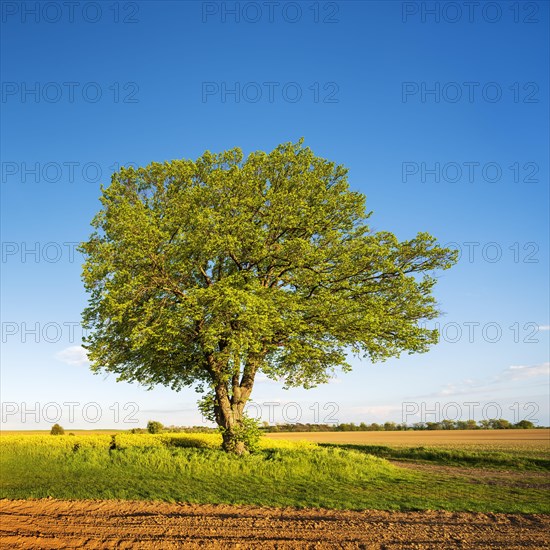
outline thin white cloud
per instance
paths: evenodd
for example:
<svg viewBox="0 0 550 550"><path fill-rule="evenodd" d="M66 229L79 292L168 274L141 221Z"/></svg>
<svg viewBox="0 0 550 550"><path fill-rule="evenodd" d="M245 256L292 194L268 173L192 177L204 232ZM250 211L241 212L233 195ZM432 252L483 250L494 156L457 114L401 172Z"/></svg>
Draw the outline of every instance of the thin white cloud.
<svg viewBox="0 0 550 550"><path fill-rule="evenodd" d="M83 366L89 364L89 360L87 356L86 351L82 346L70 346L60 351L55 354L55 358L66 364L73 366Z"/></svg>
<svg viewBox="0 0 550 550"><path fill-rule="evenodd" d="M512 365L503 373L502 378L513 380L518 380L542 376L550 376L550 362L546 362L538 365Z"/></svg>
<svg viewBox="0 0 550 550"><path fill-rule="evenodd" d="M438 391L422 397L447 397L481 393L501 389L506 383L543 377L549 378L550 374L550 363L546 362L541 364L529 365L511 365L492 378L483 380L466 379L459 382L448 383Z"/></svg>
<svg viewBox="0 0 550 550"><path fill-rule="evenodd" d="M464 381L457 383L452 383L444 385L439 391L432 393L424 397L448 397L462 395L466 395L472 393L477 393L484 384L478 384L474 381L468 380L470 381Z"/></svg>

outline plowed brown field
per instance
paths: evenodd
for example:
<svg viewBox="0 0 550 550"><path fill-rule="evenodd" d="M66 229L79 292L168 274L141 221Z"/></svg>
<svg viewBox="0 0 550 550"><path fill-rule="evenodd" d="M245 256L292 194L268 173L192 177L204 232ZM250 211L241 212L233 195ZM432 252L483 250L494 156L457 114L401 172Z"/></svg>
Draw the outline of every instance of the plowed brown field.
<svg viewBox="0 0 550 550"><path fill-rule="evenodd" d="M44 499L40 500L1 500L0 547L8 549L59 549L94 548L147 549L198 548L327 549L331 548L392 549L543 549L550 544L550 516L538 515L464 513L434 511L418 512L350 511L279 509L247 506L171 504L167 503L120 501L66 501Z"/></svg>
<svg viewBox="0 0 550 550"><path fill-rule="evenodd" d="M399 446L450 446L497 447L509 448L515 446L522 449L550 449L550 429L535 429L529 430L511 429L509 430L447 430L395 431L319 432L270 433L266 434L268 438L290 440L306 440L318 443Z"/></svg>

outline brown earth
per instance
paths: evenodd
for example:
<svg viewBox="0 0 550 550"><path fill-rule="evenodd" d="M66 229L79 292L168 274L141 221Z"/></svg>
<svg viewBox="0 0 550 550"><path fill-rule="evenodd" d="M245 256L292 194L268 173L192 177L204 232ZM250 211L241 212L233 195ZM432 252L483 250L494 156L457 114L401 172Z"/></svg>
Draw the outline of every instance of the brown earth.
<svg viewBox="0 0 550 550"><path fill-rule="evenodd" d="M505 549L546 549L550 543L550 516L544 515L461 513L438 511L412 512L354 511L280 509L248 506L171 504L167 503L124 501L66 501L50 499L34 500L0 500L0 548L13 549L59 549L94 548L147 549L198 548L327 549L332 548L355 549Z"/></svg>
<svg viewBox="0 0 550 550"><path fill-rule="evenodd" d="M336 432L312 432L270 433L266 434L267 438L290 440L305 440L322 443L397 446L457 446L464 447L471 446L490 449L501 447L506 449L516 447L523 450L533 449L550 450L550 429L533 429L529 430L515 429L503 430L448 430L396 431Z"/></svg>

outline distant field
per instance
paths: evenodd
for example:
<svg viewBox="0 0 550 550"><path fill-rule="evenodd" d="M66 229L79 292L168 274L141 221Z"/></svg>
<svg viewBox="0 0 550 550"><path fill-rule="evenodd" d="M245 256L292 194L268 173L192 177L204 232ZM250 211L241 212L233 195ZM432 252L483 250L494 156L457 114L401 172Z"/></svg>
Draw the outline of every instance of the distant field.
<svg viewBox="0 0 550 550"><path fill-rule="evenodd" d="M531 449L550 449L550 429L535 429L531 430L512 429L508 430L471 430L397 431L341 432L270 433L265 436L273 439L298 440L306 440L318 443L395 446L478 446L504 447L508 448L516 446Z"/></svg>

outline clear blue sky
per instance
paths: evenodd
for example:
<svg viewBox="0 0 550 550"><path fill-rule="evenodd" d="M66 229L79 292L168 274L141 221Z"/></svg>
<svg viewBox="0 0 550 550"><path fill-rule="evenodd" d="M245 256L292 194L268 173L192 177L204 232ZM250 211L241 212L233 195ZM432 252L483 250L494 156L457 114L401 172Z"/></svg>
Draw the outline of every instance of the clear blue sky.
<svg viewBox="0 0 550 550"><path fill-rule="evenodd" d="M427 354L408 356L378 364L354 361L354 371L318 389L283 391L278 384L259 380L252 397L258 403L273 402L274 421L295 419L297 410L282 405L295 401L302 409L301 421L312 421L317 402L321 421L337 408L331 419L342 421L401 421L403 408L413 413L439 407L439 418L458 416L451 403L460 404L460 418L500 415L511 420L527 418L549 425L549 312L548 279L549 3L482 2L472 13L464 2L280 2L269 5L263 2L80 2L71 13L63 2L28 2L2 3L2 371L3 428L46 428L62 409L61 424L70 427L128 427L121 420L137 406L139 426L152 418L168 424L200 424L194 390L177 393L160 387L150 391L90 372L80 351L80 313L87 300L80 279L81 258L72 245L88 238L90 220L99 207L100 184L107 184L114 166L196 156L237 146L246 152L267 149L302 136L315 153L348 166L350 186L366 194L374 228L390 230L405 240L421 230L434 234L442 243L457 242L464 252L457 267L441 275L436 291L442 310L443 341ZM38 413L21 416L39 404ZM263 405L264 419L268 419L269 406ZM434 3L436 14L425 12ZM404 420L421 420L412 414ZM116 423L117 402L121 416Z"/></svg>

